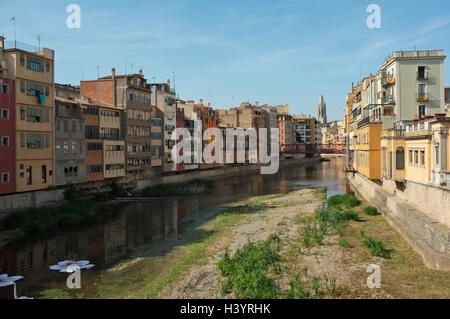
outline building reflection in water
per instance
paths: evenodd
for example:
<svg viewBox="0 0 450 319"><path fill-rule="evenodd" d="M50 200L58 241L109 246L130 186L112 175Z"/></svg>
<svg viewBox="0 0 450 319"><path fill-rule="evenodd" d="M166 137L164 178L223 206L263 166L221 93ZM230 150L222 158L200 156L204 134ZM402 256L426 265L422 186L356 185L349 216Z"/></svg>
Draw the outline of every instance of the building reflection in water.
<svg viewBox="0 0 450 319"><path fill-rule="evenodd" d="M309 166L283 169L274 175L250 175L227 178L215 183L212 193L207 196L197 196L174 199L164 199L146 202L134 202L126 204L113 214L94 224L77 228L30 238L9 244L0 250L0 273L24 276L24 279L18 282L19 295L38 297L40 291L53 288L64 289L67 275L49 270L49 266L63 260L73 258L86 259L95 264L95 268L89 271L89 277L95 278L102 275L102 270L115 264L131 255L136 248L145 245L149 245L182 232L187 222L191 220L202 210L242 198L258 195L287 192L304 187L327 186L330 194L334 192L346 192L345 174L342 170L343 160L337 159L330 162L324 162ZM12 287L0 288L0 298L12 298Z"/></svg>

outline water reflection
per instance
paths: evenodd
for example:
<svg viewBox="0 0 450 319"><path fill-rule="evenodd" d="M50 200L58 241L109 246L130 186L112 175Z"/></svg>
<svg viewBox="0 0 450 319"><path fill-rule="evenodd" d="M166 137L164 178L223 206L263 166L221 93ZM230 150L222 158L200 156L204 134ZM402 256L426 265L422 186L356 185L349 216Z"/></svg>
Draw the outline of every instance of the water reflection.
<svg viewBox="0 0 450 319"><path fill-rule="evenodd" d="M95 269L89 270L89 277L101 276L102 270L131 255L136 248L145 245L149 245L180 233L188 221L193 219L202 210L234 200L257 195L288 192L299 188L326 186L329 195L348 191L343 170L343 158L336 158L329 161L301 167L282 169L275 175L249 175L222 179L216 183L211 194L206 196L127 203L115 214L98 223L76 229L36 237L12 243L4 247L0 252L0 273L24 276L24 279L18 282L19 295L38 297L41 290L53 288L64 289L66 276L49 270L49 266L68 258L85 259L96 265ZM12 288L0 288L0 298L12 298Z"/></svg>

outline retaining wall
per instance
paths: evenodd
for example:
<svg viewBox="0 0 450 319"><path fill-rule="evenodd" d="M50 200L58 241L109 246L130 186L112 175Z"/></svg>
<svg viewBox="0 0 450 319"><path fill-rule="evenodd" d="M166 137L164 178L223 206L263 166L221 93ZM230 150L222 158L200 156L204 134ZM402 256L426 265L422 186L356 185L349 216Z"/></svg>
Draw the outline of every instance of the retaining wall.
<svg viewBox="0 0 450 319"><path fill-rule="evenodd" d="M421 210L416 206L411 204L411 199L409 202L397 195L390 193L378 185L358 173L348 173L347 177L352 187L356 193L364 198L380 210L391 225L399 231L402 235L421 256L428 267L441 270L450 270L450 228L437 220L432 214L428 214ZM413 196L426 196L426 193L418 193ZM444 213L450 214L448 210Z"/></svg>

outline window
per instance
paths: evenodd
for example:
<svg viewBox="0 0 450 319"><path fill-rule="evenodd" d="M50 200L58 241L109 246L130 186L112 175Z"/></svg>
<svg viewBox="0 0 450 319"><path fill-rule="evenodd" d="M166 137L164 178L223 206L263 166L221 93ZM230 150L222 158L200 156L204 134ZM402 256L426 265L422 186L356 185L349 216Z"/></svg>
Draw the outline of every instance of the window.
<svg viewBox="0 0 450 319"><path fill-rule="evenodd" d="M420 80L426 79L426 67L424 66L418 66L418 69L417 78Z"/></svg>
<svg viewBox="0 0 450 319"><path fill-rule="evenodd" d="M1 118L4 119L9 119L9 110L7 109L2 109L1 112Z"/></svg>
<svg viewBox="0 0 450 319"><path fill-rule="evenodd" d="M27 166L26 171L26 175L27 185L32 185L32 168L31 166Z"/></svg>
<svg viewBox="0 0 450 319"><path fill-rule="evenodd" d="M25 93L25 81L21 80L20 83L20 89L22 93Z"/></svg>
<svg viewBox="0 0 450 319"><path fill-rule="evenodd" d="M25 57L23 53L21 53L20 56L20 65L23 66L25 65Z"/></svg>
<svg viewBox="0 0 450 319"><path fill-rule="evenodd" d="M398 147L396 151L396 169L404 169L404 160L405 158L404 153L404 149L402 147Z"/></svg>
<svg viewBox="0 0 450 319"><path fill-rule="evenodd" d="M418 165L419 163L419 153L416 149L414 152L414 161L415 165Z"/></svg>
<svg viewBox="0 0 450 319"><path fill-rule="evenodd" d="M40 96L38 95L44 94L44 86L41 84L36 83L32 82L27 82L26 85L26 94L30 96Z"/></svg>
<svg viewBox="0 0 450 319"><path fill-rule="evenodd" d="M20 120L25 120L25 113L26 115L25 110L25 109L26 108L22 107L20 109Z"/></svg>
<svg viewBox="0 0 450 319"><path fill-rule="evenodd" d="M418 85L418 91L419 95L424 95L426 92L426 84L421 84L423 83L419 84Z"/></svg>
<svg viewBox="0 0 450 319"><path fill-rule="evenodd" d="M1 144L2 143L1 145L4 147L8 147L9 145L9 136L2 136L2 140Z"/></svg>
<svg viewBox="0 0 450 319"><path fill-rule="evenodd" d="M72 120L72 132L74 132L74 134L77 130L77 122L74 120Z"/></svg>
<svg viewBox="0 0 450 319"><path fill-rule="evenodd" d="M46 61L46 72L50 72L50 62L48 61Z"/></svg>
<svg viewBox="0 0 450 319"><path fill-rule="evenodd" d="M60 121L58 121L60 120L56 121L56 129L58 132L61 128L60 127Z"/></svg>
<svg viewBox="0 0 450 319"><path fill-rule="evenodd" d="M420 152L420 164L421 166L425 166L425 152L426 151L422 150Z"/></svg>
<svg viewBox="0 0 450 319"><path fill-rule="evenodd" d="M102 143L88 143L87 146L87 150L90 151L101 151L103 148Z"/></svg>
<svg viewBox="0 0 450 319"><path fill-rule="evenodd" d="M41 149L48 148L50 147L49 142L49 136L48 134L44 134L28 133L26 139L26 145L28 149Z"/></svg>
<svg viewBox="0 0 450 319"><path fill-rule="evenodd" d="M10 181L10 174L8 173L2 173L2 183L4 184L8 184Z"/></svg>
<svg viewBox="0 0 450 319"><path fill-rule="evenodd" d="M85 137L88 139L99 139L100 134L99 133L99 127L97 126L90 126L86 125L85 128Z"/></svg>
<svg viewBox="0 0 450 319"><path fill-rule="evenodd" d="M426 116L426 105L419 105L419 118Z"/></svg>
<svg viewBox="0 0 450 319"><path fill-rule="evenodd" d="M413 151L411 150L409 150L409 163L412 164L413 164Z"/></svg>
<svg viewBox="0 0 450 319"><path fill-rule="evenodd" d="M8 86L7 84L2 84L2 93L4 94L8 94L9 91Z"/></svg>
<svg viewBox="0 0 450 319"><path fill-rule="evenodd" d="M26 117L28 122L37 123L49 122L49 110L45 110L41 108L30 107L26 107ZM24 115L23 115L25 118L25 111L24 109ZM21 113L21 117L22 119L22 115Z"/></svg>
<svg viewBox="0 0 450 319"><path fill-rule="evenodd" d="M88 173L91 174L101 173L103 172L103 168L102 165L92 165L88 166Z"/></svg>
<svg viewBox="0 0 450 319"><path fill-rule="evenodd" d="M24 164L20 164L19 168L20 168L19 176L22 178L24 177Z"/></svg>
<svg viewBox="0 0 450 319"><path fill-rule="evenodd" d="M29 56L27 58L27 69L37 72L44 72L44 68L43 61L44 60Z"/></svg>
<svg viewBox="0 0 450 319"><path fill-rule="evenodd" d="M68 125L68 120L64 120L64 132L68 132L68 127L69 123Z"/></svg>
<svg viewBox="0 0 450 319"><path fill-rule="evenodd" d="M45 165L43 165L42 168L42 184L46 184L47 182L47 169Z"/></svg>
<svg viewBox="0 0 450 319"><path fill-rule="evenodd" d="M435 146L435 161L436 165L439 165L439 158L440 154L439 150L439 146Z"/></svg>
<svg viewBox="0 0 450 319"><path fill-rule="evenodd" d="M24 133L21 133L20 136L20 145L21 147L25 147L25 137Z"/></svg>

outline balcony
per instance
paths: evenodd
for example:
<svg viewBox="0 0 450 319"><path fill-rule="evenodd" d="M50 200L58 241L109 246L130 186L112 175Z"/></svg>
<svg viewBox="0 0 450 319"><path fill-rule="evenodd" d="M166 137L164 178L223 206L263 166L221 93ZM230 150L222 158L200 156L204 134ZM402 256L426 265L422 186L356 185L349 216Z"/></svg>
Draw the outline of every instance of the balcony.
<svg viewBox="0 0 450 319"><path fill-rule="evenodd" d="M392 95L385 95L387 96L382 96L381 100L382 104L391 104L395 103L394 96Z"/></svg>
<svg viewBox="0 0 450 319"><path fill-rule="evenodd" d="M383 74L381 79L381 83L383 87L387 87L391 85L395 84L395 76L388 73L387 74Z"/></svg>
<svg viewBox="0 0 450 319"><path fill-rule="evenodd" d="M431 128L430 121L424 121L422 122L418 122L407 125L406 128L405 137L408 138L421 138L430 136L432 133Z"/></svg>
<svg viewBox="0 0 450 319"><path fill-rule="evenodd" d="M425 93L417 93L416 98L417 101L420 102L425 102L429 101L429 94Z"/></svg>

